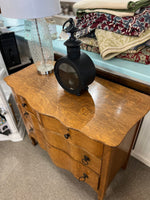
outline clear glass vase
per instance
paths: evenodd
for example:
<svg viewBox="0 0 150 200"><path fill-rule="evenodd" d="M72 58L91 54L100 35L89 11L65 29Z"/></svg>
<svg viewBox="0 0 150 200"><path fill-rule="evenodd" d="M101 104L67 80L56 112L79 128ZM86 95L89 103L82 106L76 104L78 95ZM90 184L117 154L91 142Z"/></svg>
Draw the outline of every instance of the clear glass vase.
<svg viewBox="0 0 150 200"><path fill-rule="evenodd" d="M26 20L25 23L25 37L28 41L29 46L31 55L34 62L37 68L38 73L42 75L44 75L48 74L52 72L54 68L52 60L53 62L54 60L54 54L53 49L51 36L49 31L47 23L44 18L40 18L42 19Z"/></svg>

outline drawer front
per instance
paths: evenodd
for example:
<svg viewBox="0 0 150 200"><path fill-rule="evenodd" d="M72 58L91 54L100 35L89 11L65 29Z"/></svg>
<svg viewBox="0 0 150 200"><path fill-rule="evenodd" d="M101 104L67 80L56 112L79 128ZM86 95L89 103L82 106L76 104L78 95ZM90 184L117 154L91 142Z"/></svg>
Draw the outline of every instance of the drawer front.
<svg viewBox="0 0 150 200"><path fill-rule="evenodd" d="M86 182L88 184L96 191L97 191L99 179L99 175L98 175L87 167L82 165L82 164L78 162L73 159L68 155L64 152L49 145L47 150L53 162L59 167L65 169L69 171L80 181Z"/></svg>
<svg viewBox="0 0 150 200"><path fill-rule="evenodd" d="M52 146L64 151L65 152L71 156L74 159L78 161L83 164L83 165L88 167L93 170L98 174L100 174L101 162L101 160L92 154L88 152L82 148L76 145L71 142L66 140L63 136L55 132L49 131L44 131L44 135L46 142Z"/></svg>
<svg viewBox="0 0 150 200"><path fill-rule="evenodd" d="M45 139L42 132L42 129L38 120L32 113L28 112L28 115L24 115L26 116L24 117L26 122L27 129L29 130L29 136L33 137L31 136L33 136L39 144L41 148L44 148L42 149L46 150ZM28 127L29 125L29 129Z"/></svg>
<svg viewBox="0 0 150 200"><path fill-rule="evenodd" d="M30 137L35 139L36 140L37 140L37 136L33 125L31 116L29 112L28 113L26 112L24 113L22 113L24 122L27 132Z"/></svg>
<svg viewBox="0 0 150 200"><path fill-rule="evenodd" d="M36 118L35 115L29 112L28 112L30 116L32 123L32 124L34 128L35 129L41 131L42 127L38 119L37 120L37 116Z"/></svg>
<svg viewBox="0 0 150 200"><path fill-rule="evenodd" d="M71 142L76 145L81 147L92 154L100 158L102 157L103 149L103 144L100 143L96 141L92 140L80 132L66 127L56 119L45 115L40 115L42 123L44 127L44 128L49 129L49 130L57 133L63 136L66 140Z"/></svg>
<svg viewBox="0 0 150 200"><path fill-rule="evenodd" d="M42 132L36 129L34 129L34 131L36 135L36 139L39 145L42 149L47 150L45 139Z"/></svg>
<svg viewBox="0 0 150 200"><path fill-rule="evenodd" d="M27 132L30 138L34 138L39 144L42 149L46 150L45 139L41 131L41 127L39 121L35 116L35 114L30 106L28 106L27 102L26 105L26 106L21 105L26 102L24 98L21 97L17 95L15 95L16 100L23 119ZM31 111L33 112L30 112Z"/></svg>
<svg viewBox="0 0 150 200"><path fill-rule="evenodd" d="M18 104L18 107L22 116L22 118L24 122L24 124L26 128L26 130L30 138L32 139L32 138L36 140L37 142L37 134L34 128L34 127L31 116L32 114L28 112L24 111L24 108L23 110L21 104Z"/></svg>
<svg viewBox="0 0 150 200"><path fill-rule="evenodd" d="M80 146L84 148L85 149L86 149L91 153L99 158L102 158L103 150L103 144L96 141L92 140L83 134L78 131L71 129L69 129L69 132L68 132L70 136L68 139L69 140L73 141L75 144Z"/></svg>
<svg viewBox="0 0 150 200"><path fill-rule="evenodd" d="M34 115L35 112L34 111L27 102L24 98L18 95L15 95L15 99L16 98L18 103L19 103L22 110L33 113Z"/></svg>

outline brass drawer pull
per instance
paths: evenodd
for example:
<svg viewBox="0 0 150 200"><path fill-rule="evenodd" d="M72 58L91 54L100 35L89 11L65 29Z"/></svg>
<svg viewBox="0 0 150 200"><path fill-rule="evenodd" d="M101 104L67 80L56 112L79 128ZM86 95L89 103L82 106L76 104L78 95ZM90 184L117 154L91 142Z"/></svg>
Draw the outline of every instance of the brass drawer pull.
<svg viewBox="0 0 150 200"><path fill-rule="evenodd" d="M25 111L24 116L28 116L29 114L30 113L26 112Z"/></svg>
<svg viewBox="0 0 150 200"><path fill-rule="evenodd" d="M31 128L30 127L29 132L33 132L33 128Z"/></svg>
<svg viewBox="0 0 150 200"><path fill-rule="evenodd" d="M27 105L28 104L24 103L23 102L22 107L26 107Z"/></svg>
<svg viewBox="0 0 150 200"><path fill-rule="evenodd" d="M79 181L85 182L86 178L88 178L88 175L84 173L83 172L83 176L79 177Z"/></svg>
<svg viewBox="0 0 150 200"><path fill-rule="evenodd" d="M85 155L84 154L84 158L82 160L82 164L84 165L88 165L88 161L90 161L89 157Z"/></svg>
<svg viewBox="0 0 150 200"><path fill-rule="evenodd" d="M67 139L70 137L70 134L68 133L63 136Z"/></svg>

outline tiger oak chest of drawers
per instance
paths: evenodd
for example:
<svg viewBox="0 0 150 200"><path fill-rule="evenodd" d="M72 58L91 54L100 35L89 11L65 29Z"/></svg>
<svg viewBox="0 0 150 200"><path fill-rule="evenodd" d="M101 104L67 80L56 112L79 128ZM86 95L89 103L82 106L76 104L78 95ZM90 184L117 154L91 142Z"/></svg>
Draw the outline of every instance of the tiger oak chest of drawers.
<svg viewBox="0 0 150 200"><path fill-rule="evenodd" d="M5 78L8 85L12 88L29 136L34 144L38 142L41 148L47 151L53 161L56 165L69 171L78 179L87 183L98 193L98 200L102 200L109 184L120 168L125 168L127 164L131 149L138 131L142 119L150 109L150 97L106 80L96 77L95 81L90 85L89 90L79 97L66 92L60 87L55 78L54 74L47 76L41 76L37 74L35 65L32 65L22 70Z"/></svg>

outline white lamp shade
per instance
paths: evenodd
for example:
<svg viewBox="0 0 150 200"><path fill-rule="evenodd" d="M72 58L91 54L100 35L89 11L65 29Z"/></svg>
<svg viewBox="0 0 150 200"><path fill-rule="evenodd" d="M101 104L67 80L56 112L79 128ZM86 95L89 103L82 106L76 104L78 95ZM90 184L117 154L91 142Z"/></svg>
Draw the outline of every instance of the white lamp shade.
<svg viewBox="0 0 150 200"><path fill-rule="evenodd" d="M2 1L0 0L1 4L1 8L2 14L4 17L20 19L26 19L41 18L51 16L59 13L60 11L60 0L4 0Z"/></svg>

